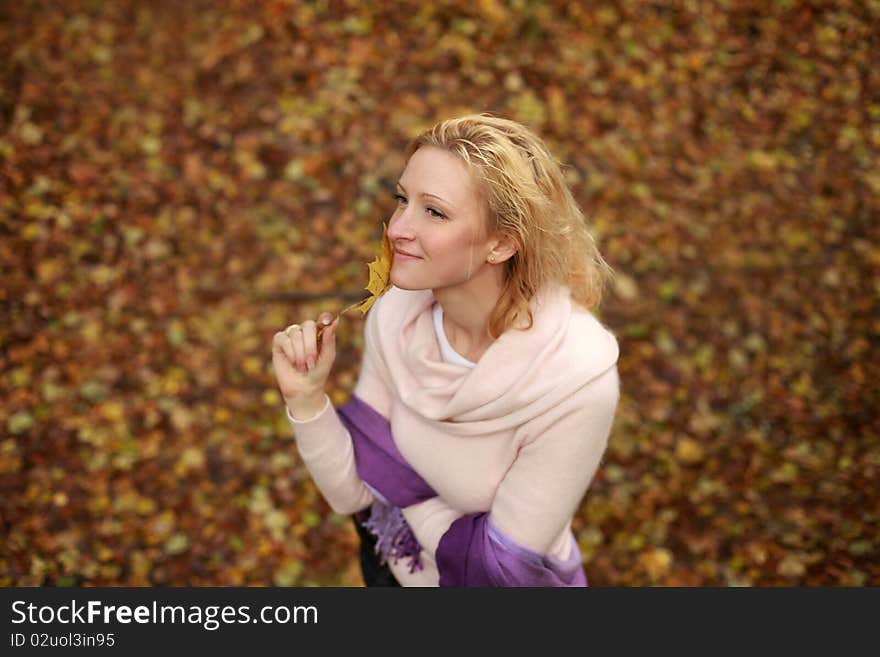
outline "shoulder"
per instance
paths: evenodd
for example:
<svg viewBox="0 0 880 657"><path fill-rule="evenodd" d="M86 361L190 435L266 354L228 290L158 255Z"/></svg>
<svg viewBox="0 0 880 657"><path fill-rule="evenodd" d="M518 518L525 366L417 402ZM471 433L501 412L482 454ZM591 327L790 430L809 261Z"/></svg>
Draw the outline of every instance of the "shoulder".
<svg viewBox="0 0 880 657"><path fill-rule="evenodd" d="M574 361L582 363L586 362L591 363L596 370L603 371L613 365L618 361L620 353L619 344L616 336L612 330L607 326L592 312L572 301L565 346L566 351Z"/></svg>
<svg viewBox="0 0 880 657"><path fill-rule="evenodd" d="M541 302L535 305L535 322L533 328L512 340L506 346L500 365L517 375L506 379L518 381L517 400L530 400L531 412L523 428L526 435L537 435L563 417L573 416L586 424L592 418L606 418L613 414L619 395L618 367L619 347L616 336L593 312L574 302L566 290L562 294L547 293Z"/></svg>
<svg viewBox="0 0 880 657"><path fill-rule="evenodd" d="M620 392L620 379L617 365L619 358L619 345L614 333L587 310L572 317L564 351L568 360L568 374L572 383L569 387L569 393L560 402L560 406L571 412L581 415L605 411L613 412L619 400Z"/></svg>
<svg viewBox="0 0 880 657"><path fill-rule="evenodd" d="M573 390L579 388L617 364L620 352L618 341L613 331L601 321L595 313L576 302L565 285L547 290L535 306L537 319L545 328L539 328L538 333L545 332L544 359L569 380L568 389Z"/></svg>
<svg viewBox="0 0 880 657"><path fill-rule="evenodd" d="M620 381L617 366L620 354L619 344L614 332L601 321L595 314L572 301L572 311L569 326L568 345L573 361L580 363L585 375L586 385L575 390L572 396L575 408L581 405L593 409L608 409L612 414L619 400Z"/></svg>
<svg viewBox="0 0 880 657"><path fill-rule="evenodd" d="M556 401L521 427L525 442L556 434L548 430L554 427L561 428L569 435L569 439L578 442L585 436L595 439L597 432L606 437L617 411L621 395L621 382L617 365L616 349L608 348L601 354L586 354L579 350L574 350L572 358L581 359L577 362L572 361L569 370L571 377L552 392Z"/></svg>

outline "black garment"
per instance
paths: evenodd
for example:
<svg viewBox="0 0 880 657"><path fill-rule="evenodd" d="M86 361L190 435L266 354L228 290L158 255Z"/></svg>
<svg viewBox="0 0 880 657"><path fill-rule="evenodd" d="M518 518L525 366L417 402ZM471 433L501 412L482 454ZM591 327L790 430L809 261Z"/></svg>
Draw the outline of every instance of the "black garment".
<svg viewBox="0 0 880 657"><path fill-rule="evenodd" d="M360 562L365 586L399 587L401 586L394 576L387 564L380 564L379 558L375 551L377 539L366 529L362 525L369 517L370 512L369 508L351 516L360 538Z"/></svg>

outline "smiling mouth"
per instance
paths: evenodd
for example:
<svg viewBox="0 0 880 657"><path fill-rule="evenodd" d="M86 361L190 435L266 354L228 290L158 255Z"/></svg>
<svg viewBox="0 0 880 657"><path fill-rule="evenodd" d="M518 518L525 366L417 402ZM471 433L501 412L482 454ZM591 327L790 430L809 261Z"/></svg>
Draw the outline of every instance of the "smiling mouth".
<svg viewBox="0 0 880 657"><path fill-rule="evenodd" d="M398 255L415 258L419 258L421 257L398 250L395 249L394 253Z"/></svg>

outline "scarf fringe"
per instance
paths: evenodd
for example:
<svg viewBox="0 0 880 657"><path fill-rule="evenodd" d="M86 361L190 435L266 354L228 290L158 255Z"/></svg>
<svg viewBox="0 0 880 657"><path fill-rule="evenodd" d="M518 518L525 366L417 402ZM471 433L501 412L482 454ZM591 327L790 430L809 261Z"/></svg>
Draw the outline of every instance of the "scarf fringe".
<svg viewBox="0 0 880 657"><path fill-rule="evenodd" d="M395 563L402 558L409 558L410 573L424 569L420 557L421 547L398 507L391 506L375 501L371 508L370 516L362 525L378 539L374 550L380 559L381 564L386 564L389 558L393 558Z"/></svg>

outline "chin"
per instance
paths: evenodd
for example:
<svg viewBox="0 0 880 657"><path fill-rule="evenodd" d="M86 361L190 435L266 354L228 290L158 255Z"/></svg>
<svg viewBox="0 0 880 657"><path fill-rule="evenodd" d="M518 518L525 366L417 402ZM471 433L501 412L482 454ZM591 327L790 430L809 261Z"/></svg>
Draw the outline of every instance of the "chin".
<svg viewBox="0 0 880 657"><path fill-rule="evenodd" d="M399 276L395 275L393 267L391 273L390 271L389 279L392 285L400 289L406 290L410 288L407 287L406 281L401 280Z"/></svg>
<svg viewBox="0 0 880 657"><path fill-rule="evenodd" d="M418 285L417 283L407 279L395 274L393 268L389 278L391 283L396 287L403 290L414 291L428 289L428 286Z"/></svg>
<svg viewBox="0 0 880 657"><path fill-rule="evenodd" d="M397 282L392 278L391 283L397 288L403 290L414 291L421 290L426 288L422 286L417 286L403 282Z"/></svg>

